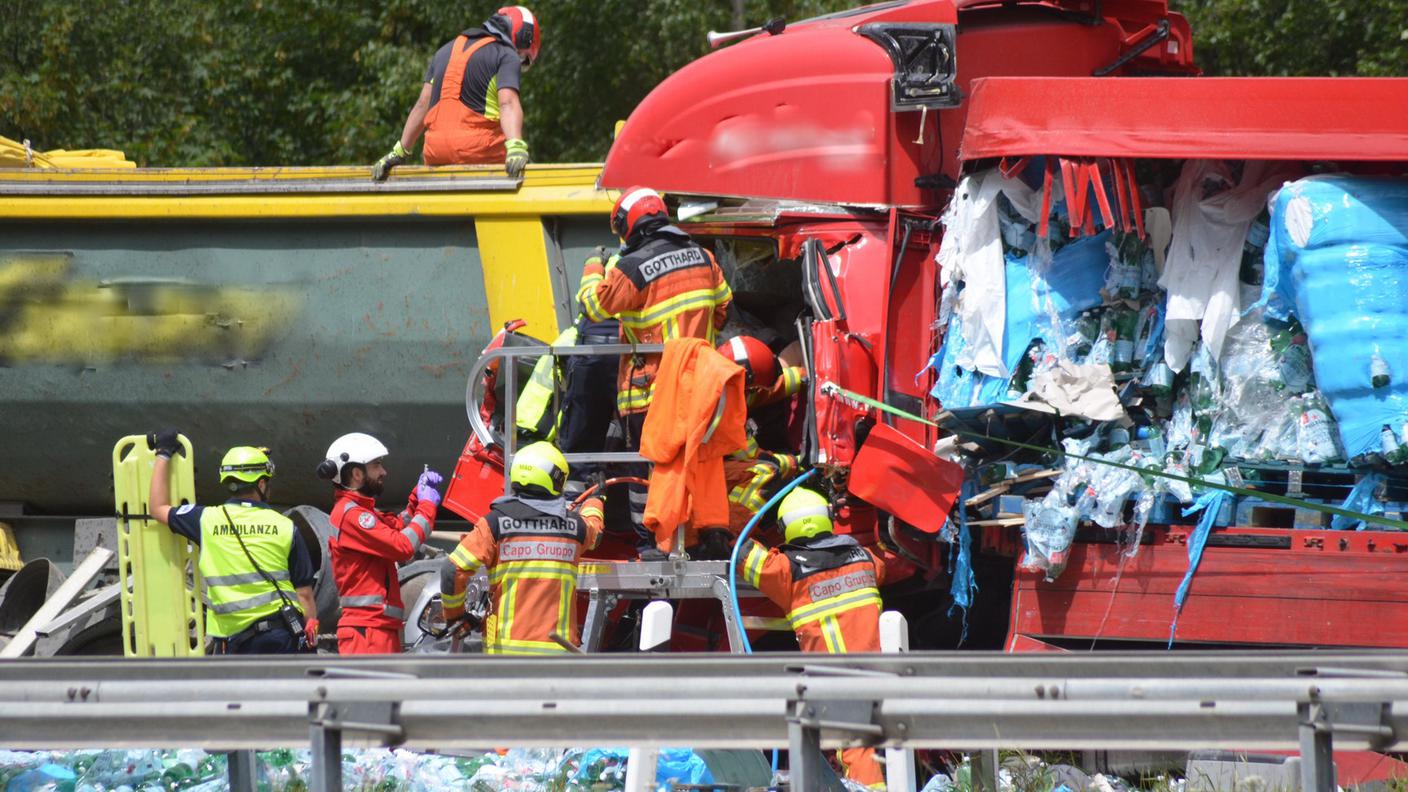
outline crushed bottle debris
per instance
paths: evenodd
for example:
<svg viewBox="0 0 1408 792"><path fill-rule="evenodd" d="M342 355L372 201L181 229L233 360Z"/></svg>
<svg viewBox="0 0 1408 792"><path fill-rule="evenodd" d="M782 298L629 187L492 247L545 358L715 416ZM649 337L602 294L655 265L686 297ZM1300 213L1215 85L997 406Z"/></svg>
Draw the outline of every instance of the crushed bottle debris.
<svg viewBox="0 0 1408 792"><path fill-rule="evenodd" d="M1283 183L1284 173L1261 165L1186 163L1169 196L1175 250L1156 251L1142 229L1071 224L1058 179L1048 218L1033 217L1030 182L986 173L968 176L992 205L981 209L1003 256L965 256L962 248L946 252L957 267L944 298L942 345L929 363L936 375L932 395L951 416L1044 403L1056 408L1050 438L1011 438L1091 457L1092 462L1067 458L1049 488L1026 488L1020 507L1008 500L990 517L1021 519L1028 567L1059 576L1081 524L1116 532L1127 555L1137 554L1146 523L1171 518L1200 495L1199 487L1160 474L1276 490L1277 471L1308 470L1339 478L1315 497L1367 515L1408 512L1408 460L1408 355L1408 180L1322 175ZM1123 415L1091 419L1092 394L1069 391L1052 398L1050 371L1073 365L1108 367ZM968 250L984 249L981 228L954 228L974 214L955 211L944 219ZM971 444L967 461L978 471L1012 449ZM985 314L972 302L1000 294L1001 310ZM1051 463L1049 456L1009 470L1015 476ZM1337 517L1333 528L1365 528L1365 522ZM1207 307L1200 323L1187 318L1193 302ZM1101 459L1149 471L1145 474L1100 463ZM1198 267L1205 275L1195 277L1177 267ZM1236 515L1235 499L1223 511Z"/></svg>

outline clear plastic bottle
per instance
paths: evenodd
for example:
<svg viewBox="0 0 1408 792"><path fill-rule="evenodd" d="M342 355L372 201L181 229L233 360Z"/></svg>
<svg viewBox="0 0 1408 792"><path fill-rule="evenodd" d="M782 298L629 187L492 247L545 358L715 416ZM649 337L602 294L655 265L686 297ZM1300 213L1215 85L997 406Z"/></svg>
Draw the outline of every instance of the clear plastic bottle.
<svg viewBox="0 0 1408 792"><path fill-rule="evenodd" d="M1376 390L1388 387L1391 382L1391 371L1388 363L1382 356L1378 345L1376 344L1372 353L1370 363L1371 385Z"/></svg>
<svg viewBox="0 0 1408 792"><path fill-rule="evenodd" d="M1111 369L1117 373L1130 371L1134 368L1136 337L1139 314L1135 311L1125 308L1117 308L1113 310L1112 331L1113 351L1110 363Z"/></svg>
<svg viewBox="0 0 1408 792"><path fill-rule="evenodd" d="M1321 463L1343 459L1338 447L1335 426L1328 409L1319 393L1312 391L1298 400L1295 406L1297 417L1297 443L1300 460L1309 463Z"/></svg>
<svg viewBox="0 0 1408 792"><path fill-rule="evenodd" d="M1302 393L1310 388L1314 380L1310 352L1306 335L1299 321L1292 320L1291 324L1281 326L1271 334L1270 342L1272 350L1276 358L1281 382L1285 389L1292 393Z"/></svg>
<svg viewBox="0 0 1408 792"><path fill-rule="evenodd" d="M1265 211L1251 222L1244 245L1239 276L1241 282L1252 285L1261 285L1264 280L1264 250L1269 238L1269 212Z"/></svg>

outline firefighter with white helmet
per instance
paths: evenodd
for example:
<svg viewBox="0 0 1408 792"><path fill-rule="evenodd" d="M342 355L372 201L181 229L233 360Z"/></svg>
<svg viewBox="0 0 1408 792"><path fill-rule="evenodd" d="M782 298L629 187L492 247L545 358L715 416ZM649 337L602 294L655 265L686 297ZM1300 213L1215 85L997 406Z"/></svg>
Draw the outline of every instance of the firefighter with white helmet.
<svg viewBox="0 0 1408 792"><path fill-rule="evenodd" d="M398 514L376 510L376 498L383 492L387 471L383 461L390 453L384 444L370 435L354 432L335 439L317 470L319 476L332 482L337 496L330 516L337 532L329 541L329 551L342 611L337 633L339 654L377 654L400 653L405 611L398 580L397 563L411 560L420 546L430 538L441 496L436 487L443 478L428 468L420 477L403 510Z"/></svg>

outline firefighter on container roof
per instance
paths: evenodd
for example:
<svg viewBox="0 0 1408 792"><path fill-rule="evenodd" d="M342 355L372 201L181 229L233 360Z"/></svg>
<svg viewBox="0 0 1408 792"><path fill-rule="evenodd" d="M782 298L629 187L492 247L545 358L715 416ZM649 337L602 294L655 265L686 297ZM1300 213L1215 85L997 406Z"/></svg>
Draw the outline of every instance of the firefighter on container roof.
<svg viewBox="0 0 1408 792"><path fill-rule="evenodd" d="M528 145L523 138L523 112L519 99L520 74L535 62L541 49L542 31L538 19L525 6L510 6L501 8L480 27L467 30L439 49L429 64L419 98L408 115L401 137L391 151L373 166L372 175L377 182L387 178L392 168L410 160L416 140L425 132L423 156L427 165L504 163L509 176L520 177L529 161Z"/></svg>
<svg viewBox="0 0 1408 792"><path fill-rule="evenodd" d="M771 550L751 541L741 561L740 577L785 611L803 652L881 652L878 623L883 604L877 587L884 581L885 562L849 536L834 535L828 499L814 490L798 488L784 498L777 509L786 544ZM871 748L844 749L839 754L847 778L874 789L885 789L884 773Z"/></svg>
<svg viewBox="0 0 1408 792"><path fill-rule="evenodd" d="M513 495L497 499L443 563L441 573L442 604L446 620L452 624L464 614L467 581L480 567L489 569L492 606L484 625L485 653L523 655L555 655L570 651L553 636L577 644L576 595L577 561L583 549L594 549L601 535L603 508L601 499L589 498L577 512L570 511L561 493L569 468L560 451L550 443L538 442L525 447L514 455L510 472Z"/></svg>
<svg viewBox="0 0 1408 792"><path fill-rule="evenodd" d="M610 215L611 230L624 241L613 267L588 260L577 296L587 318L593 323L618 318L622 343L655 344L678 338L702 338L711 344L726 321L732 293L712 254L692 240L686 232L670 224L667 209L660 195L647 187L632 187L621 194ZM616 407L622 418L625 449L638 451L645 415L650 406L660 354L623 355L618 368ZM638 537L638 549L648 556L660 556L653 533L644 529L645 488L633 484L629 489L631 515Z"/></svg>
<svg viewBox="0 0 1408 792"><path fill-rule="evenodd" d="M767 501L769 490L798 473L799 460L796 454L761 447L757 438L763 429L771 436L785 435L786 427L763 426L763 422L786 422L786 401L801 391L806 381L806 371L799 367L780 368L778 359L766 344L752 336L736 336L719 345L718 350L746 371L746 395L749 412L747 447L725 459L725 472L729 493L731 530L736 534Z"/></svg>
<svg viewBox="0 0 1408 792"><path fill-rule="evenodd" d="M244 446L229 449L219 467L220 482L230 495L230 500L216 508L188 504L171 506L168 469L172 455L183 452L176 429L150 434L147 440L156 453L149 493L151 516L200 547L198 566L204 578L208 635L214 639L214 654L284 654L315 646L318 626L312 588L314 572L304 540L292 522L267 504L274 466L264 449Z"/></svg>
<svg viewBox="0 0 1408 792"><path fill-rule="evenodd" d="M337 495L330 515L338 533L329 540L329 552L342 608L337 634L339 654L393 654L401 652L401 635L405 617L398 576L397 563L411 560L420 546L430 538L441 495L435 487L443 478L428 468L419 479L404 508L399 514L377 511L375 500L383 491L387 471L383 462L389 451L379 440L364 433L349 433L334 441L316 470L319 476L334 483Z"/></svg>

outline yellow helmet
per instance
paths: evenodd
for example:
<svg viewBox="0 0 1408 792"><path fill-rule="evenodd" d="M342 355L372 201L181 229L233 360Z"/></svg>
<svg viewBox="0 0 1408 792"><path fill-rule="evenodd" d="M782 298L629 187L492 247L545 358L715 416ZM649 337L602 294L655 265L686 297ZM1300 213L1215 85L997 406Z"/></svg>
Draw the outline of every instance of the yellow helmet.
<svg viewBox="0 0 1408 792"><path fill-rule="evenodd" d="M267 449L248 446L238 446L228 450L222 459L219 468L219 479L221 483L230 483L232 488L243 489L243 485L251 485L266 477L273 478L275 467L267 454Z"/></svg>
<svg viewBox="0 0 1408 792"><path fill-rule="evenodd" d="M511 482L516 486L537 486L555 496L560 495L568 473L568 465L562 453L551 443L540 440L521 449L514 455L510 474Z"/></svg>
<svg viewBox="0 0 1408 792"><path fill-rule="evenodd" d="M831 533L833 529L828 500L817 491L799 487L783 498L778 509L779 519L783 526L785 541L792 544L801 539L814 537L826 533Z"/></svg>

